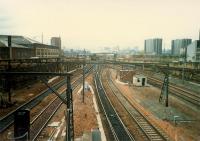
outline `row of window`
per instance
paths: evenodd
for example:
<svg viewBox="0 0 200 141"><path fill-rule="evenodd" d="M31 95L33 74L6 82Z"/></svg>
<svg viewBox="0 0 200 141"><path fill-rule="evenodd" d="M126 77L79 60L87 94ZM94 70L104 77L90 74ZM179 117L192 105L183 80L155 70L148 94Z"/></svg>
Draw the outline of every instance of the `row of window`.
<svg viewBox="0 0 200 141"><path fill-rule="evenodd" d="M36 56L40 56L53 55L58 55L59 54L59 50L57 49L36 49Z"/></svg>

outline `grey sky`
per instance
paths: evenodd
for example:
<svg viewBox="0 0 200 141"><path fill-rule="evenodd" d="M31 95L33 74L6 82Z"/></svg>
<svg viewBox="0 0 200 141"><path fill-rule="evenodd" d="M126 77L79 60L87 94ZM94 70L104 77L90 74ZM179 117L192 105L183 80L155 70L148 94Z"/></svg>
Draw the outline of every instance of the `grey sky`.
<svg viewBox="0 0 200 141"><path fill-rule="evenodd" d="M74 47L91 49L95 50L101 47L110 46L130 47L139 46L140 49L143 49L144 39L149 38L158 37L162 38L166 48L169 48L171 39L182 38L191 38L194 40L198 38L198 31L200 27L200 0L0 0L0 34L12 34L23 35L35 38L37 40L41 40L41 34L44 33L45 43L49 42L49 38L52 36L61 36L64 45L68 48Z"/></svg>

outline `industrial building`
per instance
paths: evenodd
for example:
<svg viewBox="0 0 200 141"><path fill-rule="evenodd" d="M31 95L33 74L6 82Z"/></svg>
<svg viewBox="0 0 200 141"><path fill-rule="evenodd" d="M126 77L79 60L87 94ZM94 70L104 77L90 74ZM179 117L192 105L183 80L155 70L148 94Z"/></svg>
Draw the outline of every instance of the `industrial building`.
<svg viewBox="0 0 200 141"><path fill-rule="evenodd" d="M44 58L54 58L59 57L60 51L59 52L59 47L50 45L43 44L39 42L33 40L29 38L21 36L17 36L11 35L13 36L4 35L0 35L0 58L3 59L22 59L35 57Z"/></svg>
<svg viewBox="0 0 200 141"><path fill-rule="evenodd" d="M186 48L190 43L191 45L192 39L175 39L177 40L172 40L171 43L171 47L172 55L177 56L179 56L182 57L180 56L184 57L185 56L187 51Z"/></svg>
<svg viewBox="0 0 200 141"><path fill-rule="evenodd" d="M144 47L145 54L150 55L161 55L162 53L162 39L160 38L156 38L152 39L149 39L145 40Z"/></svg>
<svg viewBox="0 0 200 141"><path fill-rule="evenodd" d="M36 52L36 57L43 58L54 58L59 57L60 52L58 47L52 46L51 45L39 44L36 43L32 45L34 49Z"/></svg>
<svg viewBox="0 0 200 141"><path fill-rule="evenodd" d="M200 40L196 40L194 41L189 45L187 47L187 62L200 62Z"/></svg>

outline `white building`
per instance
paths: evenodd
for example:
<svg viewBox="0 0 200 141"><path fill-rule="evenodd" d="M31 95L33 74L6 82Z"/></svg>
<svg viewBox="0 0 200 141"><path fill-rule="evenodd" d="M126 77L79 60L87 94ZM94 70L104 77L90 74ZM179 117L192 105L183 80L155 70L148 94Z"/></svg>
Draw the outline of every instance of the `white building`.
<svg viewBox="0 0 200 141"><path fill-rule="evenodd" d="M143 75L137 75L133 76L133 85L136 86L146 86L147 84L147 78Z"/></svg>
<svg viewBox="0 0 200 141"><path fill-rule="evenodd" d="M189 45L187 47L187 62L200 62L200 40L196 40L194 41Z"/></svg>

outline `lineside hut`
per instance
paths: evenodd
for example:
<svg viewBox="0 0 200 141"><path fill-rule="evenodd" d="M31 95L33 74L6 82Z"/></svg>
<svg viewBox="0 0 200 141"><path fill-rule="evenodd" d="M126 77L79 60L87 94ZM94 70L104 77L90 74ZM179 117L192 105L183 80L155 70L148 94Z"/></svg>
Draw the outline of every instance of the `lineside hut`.
<svg viewBox="0 0 200 141"><path fill-rule="evenodd" d="M136 86L146 86L147 84L147 77L144 77L146 76L139 74L141 75L137 75L133 76L133 85Z"/></svg>

